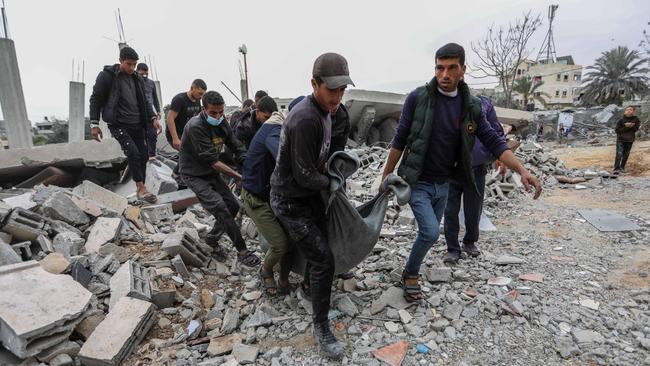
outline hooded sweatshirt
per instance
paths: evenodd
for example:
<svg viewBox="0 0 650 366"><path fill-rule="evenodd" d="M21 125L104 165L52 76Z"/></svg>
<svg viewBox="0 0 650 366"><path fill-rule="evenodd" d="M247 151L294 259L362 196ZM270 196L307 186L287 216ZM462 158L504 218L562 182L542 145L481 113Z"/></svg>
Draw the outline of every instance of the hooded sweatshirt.
<svg viewBox="0 0 650 366"><path fill-rule="evenodd" d="M259 129L252 139L249 146L247 154L247 158L244 164L242 178L242 187L248 191L249 193L262 200L269 201L270 187L270 181L275 165L279 147L281 130L284 119L284 115L280 112L274 112L270 117Z"/></svg>
<svg viewBox="0 0 650 366"><path fill-rule="evenodd" d="M632 117L623 116L617 123L615 130L617 137L617 142L634 142L636 133L640 127L640 121L637 116L630 116ZM624 124L629 122L635 124L631 127L626 127Z"/></svg>

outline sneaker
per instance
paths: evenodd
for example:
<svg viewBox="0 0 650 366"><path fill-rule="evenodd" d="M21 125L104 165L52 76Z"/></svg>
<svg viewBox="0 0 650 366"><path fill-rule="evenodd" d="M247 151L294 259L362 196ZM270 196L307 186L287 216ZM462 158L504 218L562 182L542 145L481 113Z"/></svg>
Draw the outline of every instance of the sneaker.
<svg viewBox="0 0 650 366"><path fill-rule="evenodd" d="M458 252L447 252L443 258L443 263L450 264L456 264L461 258L461 254Z"/></svg>
<svg viewBox="0 0 650 366"><path fill-rule="evenodd" d="M463 246L463 251L465 251L468 255L472 257L476 257L480 255L480 252L474 243L464 243Z"/></svg>
<svg viewBox="0 0 650 366"><path fill-rule="evenodd" d="M619 170L614 170L612 174L616 176L617 176L622 172Z"/></svg>
<svg viewBox="0 0 650 366"><path fill-rule="evenodd" d="M328 320L323 322L313 324L313 335L318 346L323 354L327 357L334 360L342 360L344 353L344 349L342 345L331 332Z"/></svg>

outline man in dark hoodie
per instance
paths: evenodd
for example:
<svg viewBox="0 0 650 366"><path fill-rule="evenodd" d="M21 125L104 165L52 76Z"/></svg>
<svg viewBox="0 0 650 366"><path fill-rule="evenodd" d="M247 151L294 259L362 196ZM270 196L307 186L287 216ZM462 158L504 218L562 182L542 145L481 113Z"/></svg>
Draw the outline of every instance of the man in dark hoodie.
<svg viewBox="0 0 650 366"><path fill-rule="evenodd" d="M321 192L329 187L329 177L324 173L330 147L332 130L331 115L339 106L347 85L353 85L345 58L335 53L326 53L317 58L313 67L311 84L314 93L301 101L292 109L283 125L277 162L271 180L271 206L279 221L286 231L289 238L301 252L310 267L311 298L313 311L313 334L319 348L328 358L341 359L344 352L343 347L330 331L328 315L330 307L331 290L335 269L334 259L327 239L325 203L321 200Z"/></svg>
<svg viewBox="0 0 650 366"><path fill-rule="evenodd" d="M277 111L277 105L271 97L266 96L259 100L258 106L274 110L270 118L265 121L253 138L247 151L247 156L242 173L242 183L241 198L247 214L253 220L261 235L265 238L269 245L260 272L262 284L269 295L274 295L278 293L285 294L289 292L289 281L290 263L288 253L288 240L285 232L275 216L270 205L270 181L275 165L279 147L281 130L284 119L283 113ZM273 269L276 264L280 264L279 289L275 282Z"/></svg>
<svg viewBox="0 0 650 366"><path fill-rule="evenodd" d="M257 109L250 109L241 116L235 125L234 129L235 135L244 145L248 149L252 139L265 121L270 117L273 112L273 107L276 103L271 97L265 96L256 101Z"/></svg>
<svg viewBox="0 0 650 366"><path fill-rule="evenodd" d="M248 250L240 231L234 219L240 208L239 203L221 177L221 174L233 178L237 181L241 182L241 175L236 171L221 161L221 155L226 145L232 153L235 161L240 167L246 158L246 150L234 135L224 116L225 103L223 98L217 91L209 91L203 95L202 100L203 109L199 114L191 118L186 124L182 135L179 161L181 177L185 183L196 195L199 201L205 210L214 216L215 220L214 226L206 238L206 242L215 248L215 258L225 260L226 254L218 244L218 240L223 232L227 233L238 252L238 258L241 263L248 266L254 266L260 263L259 258L252 252Z"/></svg>
<svg viewBox="0 0 650 366"><path fill-rule="evenodd" d="M136 70L138 73L144 80L144 87L145 97L148 103L152 104L154 111L156 114L156 119L154 120L152 128L148 129L147 136L147 144L150 160L154 159L156 154L156 143L158 134L162 132L162 126L160 122L161 113L161 109L156 90L155 82L148 78L149 70L148 65L144 63L138 63Z"/></svg>
<svg viewBox="0 0 650 366"><path fill-rule="evenodd" d="M139 57L135 50L129 47L125 47L120 50L119 64L105 66L97 77L90 100L89 113L92 138L100 142L104 135L99 126L100 117L107 123L112 136L119 142L122 149L127 158L129 169L136 184L138 198L151 203L156 202L156 196L146 190L145 186L146 166L148 160L147 131L151 128L156 116L152 104L147 102L144 91L145 87L143 78L134 72Z"/></svg>
<svg viewBox="0 0 650 366"><path fill-rule="evenodd" d="M616 150L614 169L614 174L617 175L624 171L632 146L635 140L635 135L640 126L640 121L637 116L634 115L635 111L635 106L629 106L625 108L624 115L617 123L615 130L617 135Z"/></svg>
<svg viewBox="0 0 650 366"><path fill-rule="evenodd" d="M344 151L349 137L351 127L349 113L346 107L341 103L337 109L331 113L332 125L331 145L330 148L329 156L339 151ZM306 97L304 96L299 96L290 103L288 107L288 111L291 111L295 105L296 105Z"/></svg>

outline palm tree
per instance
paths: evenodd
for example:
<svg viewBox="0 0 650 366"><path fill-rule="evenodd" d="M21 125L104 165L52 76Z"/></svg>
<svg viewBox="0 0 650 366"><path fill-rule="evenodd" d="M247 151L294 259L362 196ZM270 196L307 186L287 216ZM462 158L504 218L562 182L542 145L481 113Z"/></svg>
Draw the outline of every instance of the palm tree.
<svg viewBox="0 0 650 366"><path fill-rule="evenodd" d="M638 96L643 96L650 93L650 79L647 75L650 71L646 66L648 59L641 56L637 50L630 50L623 45L602 53L593 66L586 67L589 71L583 81L585 85L582 98L583 104L621 104L624 99L630 100Z"/></svg>
<svg viewBox="0 0 650 366"><path fill-rule="evenodd" d="M546 106L546 100L544 97L551 98L546 92L537 92L537 89L545 83L541 80L537 81L533 80L529 74L516 80L513 89L513 91L521 95L523 100L524 104L523 108L525 109L528 102L532 100L540 102L544 106Z"/></svg>

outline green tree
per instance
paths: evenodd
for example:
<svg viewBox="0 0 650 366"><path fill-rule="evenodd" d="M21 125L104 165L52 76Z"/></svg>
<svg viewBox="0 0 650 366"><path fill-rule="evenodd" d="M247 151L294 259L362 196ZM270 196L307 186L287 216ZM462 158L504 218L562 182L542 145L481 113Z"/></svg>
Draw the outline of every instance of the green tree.
<svg viewBox="0 0 650 366"><path fill-rule="evenodd" d="M629 100L639 96L643 96L650 93L650 79L647 75L650 71L647 66L648 59L643 57L637 50L630 50L624 46L620 46L605 52L596 60L595 64L586 68L588 71L583 80L584 84L582 102L587 105L610 104L621 104L623 100Z"/></svg>
<svg viewBox="0 0 650 366"><path fill-rule="evenodd" d="M527 75L516 80L513 89L513 91L521 95L524 102L523 110L525 109L527 104L532 100L540 102L544 106L546 106L546 101L545 97L550 98L550 96L545 92L537 92L537 89L541 87L545 83L542 81L536 81L528 75Z"/></svg>

